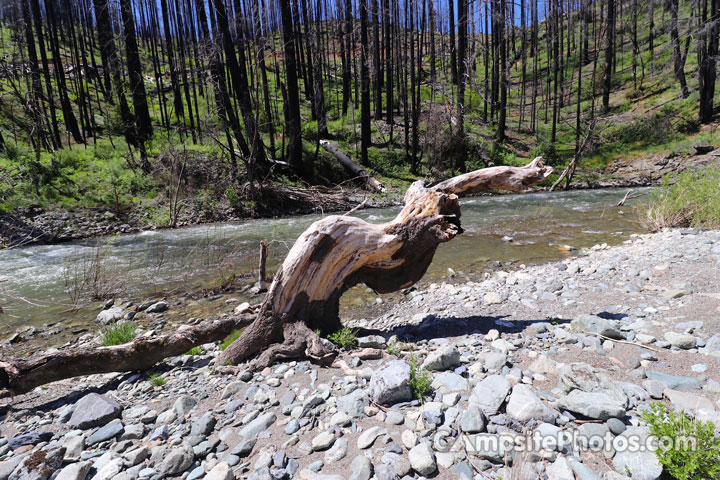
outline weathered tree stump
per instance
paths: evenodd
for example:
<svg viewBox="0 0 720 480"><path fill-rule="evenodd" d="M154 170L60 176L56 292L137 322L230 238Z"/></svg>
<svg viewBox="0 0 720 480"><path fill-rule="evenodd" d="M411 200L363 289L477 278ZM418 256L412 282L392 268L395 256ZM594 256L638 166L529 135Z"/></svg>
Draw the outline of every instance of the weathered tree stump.
<svg viewBox="0 0 720 480"><path fill-rule="evenodd" d="M246 327L241 336L219 356L216 366L234 365L257 355L252 365L256 367L271 365L276 360L305 357L321 362L330 362L335 356L313 329L327 334L340 328L339 301L342 294L356 284L363 283L379 293L388 293L409 287L422 278L431 262L438 246L461 233L459 196L494 189L522 192L546 179L553 170L538 157L525 167L490 167L455 177L431 187L425 187L422 181L414 182L405 195L403 209L393 220L384 224L372 224L352 216L329 216L312 224L296 241L274 279L256 317L241 315L230 316L171 334L149 339L141 338L127 344L109 347L80 348L24 358L0 358L0 397L24 393L46 383L82 375L148 369L164 358L185 353L194 346L221 340L237 328Z"/></svg>
<svg viewBox="0 0 720 480"><path fill-rule="evenodd" d="M553 171L538 157L525 167L490 167L451 178L432 187L425 187L422 181L414 182L404 196L404 207L397 217L384 224L372 224L356 217L344 216L329 216L312 224L297 240L274 278L256 319L219 357L218 365L234 365L258 354L253 366L267 366L278 360L305 356L318 361L327 361L333 358L333 352L325 348L320 338L313 330L328 334L341 328L339 316L339 299L344 292L356 284L363 283L379 293L389 293L411 286L422 278L431 262L438 246L451 240L461 232L459 196L495 189L521 192L545 180Z"/></svg>

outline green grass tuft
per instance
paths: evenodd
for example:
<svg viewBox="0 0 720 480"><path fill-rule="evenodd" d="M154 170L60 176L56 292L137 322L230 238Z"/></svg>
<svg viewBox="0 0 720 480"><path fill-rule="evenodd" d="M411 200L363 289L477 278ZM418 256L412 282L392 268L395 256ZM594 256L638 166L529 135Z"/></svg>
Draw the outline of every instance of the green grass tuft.
<svg viewBox="0 0 720 480"><path fill-rule="evenodd" d="M242 335L242 332L239 330L234 330L222 343L220 347L222 351L226 350L230 345Z"/></svg>
<svg viewBox="0 0 720 480"><path fill-rule="evenodd" d="M137 327L135 323L131 321L120 321L103 328L100 332L100 339L102 344L106 346L120 345L132 341L137 335Z"/></svg>
<svg viewBox="0 0 720 480"><path fill-rule="evenodd" d="M201 355L205 352L203 348L198 346L190 349L187 353L187 355Z"/></svg>
<svg viewBox="0 0 720 480"><path fill-rule="evenodd" d="M160 374L154 373L155 374L150 374L148 375L148 379L152 385L157 386L162 386L166 384L167 383L167 379L163 378Z"/></svg>

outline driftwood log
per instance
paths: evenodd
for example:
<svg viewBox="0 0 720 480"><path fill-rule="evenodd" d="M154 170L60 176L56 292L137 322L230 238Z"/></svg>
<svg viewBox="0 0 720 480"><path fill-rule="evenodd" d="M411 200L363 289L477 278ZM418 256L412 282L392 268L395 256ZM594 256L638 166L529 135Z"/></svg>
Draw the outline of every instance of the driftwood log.
<svg viewBox="0 0 720 480"><path fill-rule="evenodd" d="M327 348L314 330L329 333L340 329L339 300L344 291L361 282L380 293L388 293L409 287L422 278L431 262L438 246L461 233L459 196L494 189L522 192L546 179L553 172L539 157L524 167L490 167L455 177L428 188L420 181L413 183L404 196L404 207L394 219L384 224L371 224L353 216L329 216L312 224L297 240L273 280L256 316L238 315L227 317L156 338L141 338L120 346L71 349L23 359L0 359L0 397L25 393L40 385L63 379L90 374L140 370L147 370L164 358L183 354L195 346L224 339L235 329L246 327L241 336L222 353L216 362L218 370L254 357L252 367L268 366L277 360L307 357L323 363L334 359L334 352Z"/></svg>
<svg viewBox="0 0 720 480"><path fill-rule="evenodd" d="M115 346L89 347L66 350L25 358L0 359L0 398L26 393L41 385L60 380L85 375L129 371L145 371L167 357L185 354L193 347L223 340L235 330L245 327L254 321L254 316L244 315L234 315L201 324L178 332L153 338L139 338L129 343Z"/></svg>
<svg viewBox="0 0 720 480"><path fill-rule="evenodd" d="M461 233L459 196L495 189L522 192L546 179L553 172L539 157L524 167L501 166L486 168L451 178L432 187L426 187L421 180L413 183L404 196L404 207L394 219L384 224L372 224L352 216L329 216L312 224L297 240L274 278L256 319L219 357L218 365L236 364L258 354L254 366L267 366L278 360L301 357L308 357L318 361L330 361L334 353L327 350L314 329L324 334L338 330L341 326L339 316L339 301L342 294L356 284L363 283L379 293L389 293L411 286L423 277L438 246Z"/></svg>

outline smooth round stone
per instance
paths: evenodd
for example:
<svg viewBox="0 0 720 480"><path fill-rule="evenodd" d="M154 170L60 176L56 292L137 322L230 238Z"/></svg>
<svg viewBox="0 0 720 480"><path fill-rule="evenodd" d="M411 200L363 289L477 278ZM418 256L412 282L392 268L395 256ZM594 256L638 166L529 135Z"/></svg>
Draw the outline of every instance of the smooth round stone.
<svg viewBox="0 0 720 480"><path fill-rule="evenodd" d="M614 435L618 435L622 433L626 430L626 426L622 420L615 418L611 418L606 422L609 429Z"/></svg>

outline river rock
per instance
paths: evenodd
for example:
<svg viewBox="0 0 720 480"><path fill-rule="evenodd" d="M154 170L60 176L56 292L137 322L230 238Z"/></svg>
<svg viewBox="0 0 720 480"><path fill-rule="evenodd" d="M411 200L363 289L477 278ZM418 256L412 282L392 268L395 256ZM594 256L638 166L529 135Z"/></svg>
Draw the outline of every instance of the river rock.
<svg viewBox="0 0 720 480"><path fill-rule="evenodd" d="M663 392L664 396L669 400L673 408L677 411L696 412L698 409L713 410L714 406L712 402L705 397L688 392L683 392L671 389L665 389Z"/></svg>
<svg viewBox="0 0 720 480"><path fill-rule="evenodd" d="M683 376L672 375L657 371L649 371L651 370L645 372L647 378L659 382L669 389L684 390L697 390L701 389L700 381L694 378Z"/></svg>
<svg viewBox="0 0 720 480"><path fill-rule="evenodd" d="M629 403L627 395L621 386L601 370L592 367L585 363L574 363L559 366L559 382L560 386L564 392L568 393L575 389L587 392L602 393L617 401L625 406Z"/></svg>
<svg viewBox="0 0 720 480"><path fill-rule="evenodd" d="M478 404L470 402L462 415L460 422L460 429L466 433L479 433L484 431L486 427L486 417Z"/></svg>
<svg viewBox="0 0 720 480"><path fill-rule="evenodd" d="M688 349L695 348L697 340L693 335L687 334L681 334L674 332L666 332L664 335L665 340L669 342L673 346L677 348L686 350Z"/></svg>
<svg viewBox="0 0 720 480"><path fill-rule="evenodd" d="M411 467L417 472L426 476L433 474L437 469L436 459L432 449L427 443L420 443L411 449L409 453L409 459Z"/></svg>
<svg viewBox="0 0 720 480"><path fill-rule="evenodd" d="M337 405L338 412L346 414L352 418L360 418L364 416L364 408L369 405L369 399L364 389L358 388L349 393L338 398Z"/></svg>
<svg viewBox="0 0 720 480"><path fill-rule="evenodd" d="M228 464L228 463L222 461L215 465L212 469L205 477L205 480L235 480L235 475Z"/></svg>
<svg viewBox="0 0 720 480"><path fill-rule="evenodd" d="M501 406L504 402L511 388L511 384L504 376L496 375L492 375L487 377L480 382L473 388L469 401L477 406L487 415L492 415L498 412Z"/></svg>
<svg viewBox="0 0 720 480"><path fill-rule="evenodd" d="M410 366L405 362L401 360L389 361L385 366L384 366L373 372L370 382L370 394L373 400L380 404L392 404L409 400L413 397L410 387Z"/></svg>
<svg viewBox="0 0 720 480"><path fill-rule="evenodd" d="M12 437L7 444L11 450L15 450L20 447L27 445L35 445L42 442L47 442L53 437L53 433L49 431L39 430L35 430L30 432Z"/></svg>
<svg viewBox="0 0 720 480"><path fill-rule="evenodd" d="M166 311L170 308L169 307L168 303L165 301L158 301L147 308L146 312L149 313L161 313Z"/></svg>
<svg viewBox="0 0 720 480"><path fill-rule="evenodd" d="M614 339L625 339L625 336L616 327L614 322L595 315L583 314L572 320L570 324L571 331L575 333L595 333Z"/></svg>
<svg viewBox="0 0 720 480"><path fill-rule="evenodd" d="M104 326L108 325L122 319L124 312L123 308L119 307L113 307L102 311L97 315L96 320L99 323Z"/></svg>
<svg viewBox="0 0 720 480"><path fill-rule="evenodd" d="M423 363L422 368L432 371L442 371L460 364L460 353L455 345L443 345L437 350L429 354Z"/></svg>
<svg viewBox="0 0 720 480"><path fill-rule="evenodd" d="M371 462L367 457L363 456L356 456L353 460L350 466L350 475L347 480L370 480L373 474L373 466Z"/></svg>
<svg viewBox="0 0 720 480"><path fill-rule="evenodd" d="M76 407L68 423L69 426L81 429L87 429L103 425L113 419L119 417L122 411L122 407L114 400L103 395L95 393L90 393L83 397L76 403Z"/></svg>
<svg viewBox="0 0 720 480"><path fill-rule="evenodd" d="M57 448L50 450L41 450L34 452L30 455L23 458L9 476L9 480L46 480L53 473L61 468L64 454L64 448Z"/></svg>
<svg viewBox="0 0 720 480"><path fill-rule="evenodd" d="M324 431L318 435L313 438L311 443L313 451L320 451L328 449L335 442L336 438L334 434L328 431Z"/></svg>
<svg viewBox="0 0 720 480"><path fill-rule="evenodd" d="M276 421L277 418L274 412L269 412L259 416L254 420L249 423L239 431L239 436L244 438L249 439L266 430Z"/></svg>
<svg viewBox="0 0 720 480"><path fill-rule="evenodd" d="M375 426L368 429L361 433L357 440L357 444L358 448L363 449L369 448L375 441L379 436L388 433L383 427Z"/></svg>
<svg viewBox="0 0 720 480"><path fill-rule="evenodd" d="M518 384L513 387L512 393L509 398L506 409L507 414L524 424L531 420L535 420L543 422L554 423L559 413L550 408L541 400L530 386L523 384Z"/></svg>
<svg viewBox="0 0 720 480"><path fill-rule="evenodd" d="M184 449L174 449L165 457L160 468L161 472L167 475L177 475L185 471L191 466L193 459L193 453L189 452Z"/></svg>
<svg viewBox="0 0 720 480"><path fill-rule="evenodd" d="M624 474L629 474L633 480L657 480L661 475L663 470L654 451L650 450L644 451L634 451L634 449L626 449L617 452L613 460L613 466L617 472ZM624 437L627 442L640 441L643 446L650 433L648 427L629 427L618 437Z"/></svg>
<svg viewBox="0 0 720 480"><path fill-rule="evenodd" d="M183 395L176 399L173 405L173 407L178 416L182 418L192 410L197 404L197 400L193 397L189 395Z"/></svg>
<svg viewBox="0 0 720 480"><path fill-rule="evenodd" d="M87 438L86 445L90 446L115 437L120 435L124 430L123 424L119 419L115 419L94 432Z"/></svg>
<svg viewBox="0 0 720 480"><path fill-rule="evenodd" d="M54 480L85 480L92 467L92 462L87 461L83 462L72 463L64 467L57 476Z"/></svg>
<svg viewBox="0 0 720 480"><path fill-rule="evenodd" d="M358 348L385 348L386 344L385 338L379 335L370 335L370 336L357 337L357 342Z"/></svg>
<svg viewBox="0 0 720 480"><path fill-rule="evenodd" d="M611 417L618 418L622 418L625 414L625 405L603 393L596 392L592 393L586 392L579 390L574 390L558 400L558 405L562 408L574 413L580 414L591 419L606 420Z"/></svg>

